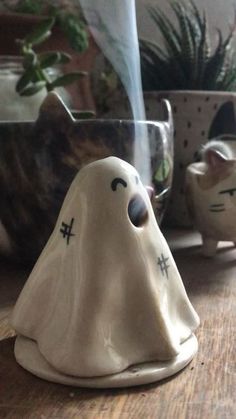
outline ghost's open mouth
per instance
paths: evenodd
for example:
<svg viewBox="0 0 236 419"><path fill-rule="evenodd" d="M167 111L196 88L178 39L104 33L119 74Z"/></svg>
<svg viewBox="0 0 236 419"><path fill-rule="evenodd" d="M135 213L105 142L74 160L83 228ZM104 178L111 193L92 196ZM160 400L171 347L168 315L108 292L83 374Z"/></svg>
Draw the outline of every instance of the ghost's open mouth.
<svg viewBox="0 0 236 419"><path fill-rule="evenodd" d="M147 220L148 216L148 213L146 205L144 201L140 195L135 195L130 201L128 207L128 213L130 220L134 226L138 227L142 227Z"/></svg>

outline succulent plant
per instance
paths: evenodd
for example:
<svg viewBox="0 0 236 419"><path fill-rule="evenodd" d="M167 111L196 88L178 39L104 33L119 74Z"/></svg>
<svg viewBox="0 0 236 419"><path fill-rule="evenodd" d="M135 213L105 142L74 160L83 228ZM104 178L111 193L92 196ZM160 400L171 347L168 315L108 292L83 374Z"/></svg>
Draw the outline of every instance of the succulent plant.
<svg viewBox="0 0 236 419"><path fill-rule="evenodd" d="M68 63L71 58L69 54L59 51L55 51L40 53L36 52L34 48L45 41L51 34L51 30L55 22L55 18L49 18L44 20L35 28L33 32L29 34L22 40L18 40L23 58L23 66L24 70L23 74L19 79L16 86L16 91L22 96L30 96L45 88L50 91L57 87L68 85L86 74L85 72L79 71L72 73L68 73L64 75L60 75L55 78L51 78L47 69L55 65Z"/></svg>
<svg viewBox="0 0 236 419"><path fill-rule="evenodd" d="M85 26L85 20L81 10L81 8L77 0L40 0L42 1L34 0L3 0L3 5L2 7L11 12L18 13L47 16L55 19L57 24L65 35L71 47L79 53L85 50L88 46L88 38Z"/></svg>
<svg viewBox="0 0 236 419"><path fill-rule="evenodd" d="M163 48L149 40L140 39L141 66L143 87L144 90L203 90L228 91L236 89L236 63L234 51L232 47L232 41L235 37L236 23L236 17L232 26L229 26L229 32L226 38L224 39L220 30L216 29L218 36L217 45L213 47L210 41L208 22L205 12L200 13L194 1L184 2L179 0L169 3L175 15L177 25L173 23L163 11L157 7L148 6L148 11L154 23L156 24L164 42Z"/></svg>

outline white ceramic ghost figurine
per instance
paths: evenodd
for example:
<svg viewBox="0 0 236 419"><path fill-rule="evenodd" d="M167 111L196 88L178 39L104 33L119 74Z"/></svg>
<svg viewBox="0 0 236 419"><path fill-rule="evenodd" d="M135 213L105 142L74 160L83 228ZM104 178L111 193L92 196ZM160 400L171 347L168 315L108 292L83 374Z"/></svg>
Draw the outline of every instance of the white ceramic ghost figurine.
<svg viewBox="0 0 236 419"><path fill-rule="evenodd" d="M54 230L20 295L13 313L12 324L18 334L15 347L15 358L24 368L45 379L66 384L90 387L117 387L149 383L174 374L190 362L197 350L197 341L193 332L199 324L199 318L190 303L168 246L157 225L148 194L135 169L129 164L114 156L89 164L78 173L67 194Z"/></svg>

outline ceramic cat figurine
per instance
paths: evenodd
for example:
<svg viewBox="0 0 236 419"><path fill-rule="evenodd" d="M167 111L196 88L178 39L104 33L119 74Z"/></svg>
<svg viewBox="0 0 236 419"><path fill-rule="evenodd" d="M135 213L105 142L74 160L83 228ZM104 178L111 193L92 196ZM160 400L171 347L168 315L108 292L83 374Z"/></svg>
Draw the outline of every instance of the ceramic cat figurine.
<svg viewBox="0 0 236 419"><path fill-rule="evenodd" d="M203 254L210 257L214 255L219 241L231 241L236 243L236 161L231 147L222 141L210 141L202 150L203 161L189 165L186 172L186 189L187 205L195 226L202 235L203 249Z"/></svg>

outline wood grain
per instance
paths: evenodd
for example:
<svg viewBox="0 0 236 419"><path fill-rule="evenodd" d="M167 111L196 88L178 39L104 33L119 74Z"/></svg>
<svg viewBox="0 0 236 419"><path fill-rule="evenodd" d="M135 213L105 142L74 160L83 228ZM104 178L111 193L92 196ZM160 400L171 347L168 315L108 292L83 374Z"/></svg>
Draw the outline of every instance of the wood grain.
<svg viewBox="0 0 236 419"><path fill-rule="evenodd" d="M177 375L160 383L133 388L105 390L91 390L64 386L46 382L35 377L16 364L13 352L14 338L7 322L12 306L27 276L27 272L20 271L0 263L0 419L26 418L31 419L63 418L130 419L148 418L169 419L187 418L192 419L227 419L236 417L235 395L236 383L236 358L235 349L236 332L235 328L236 320L236 250L228 243L223 244L214 260L204 259L200 254L198 234L190 231L173 231L166 234L190 298L201 318L201 325L197 332L199 343L199 352L190 365Z"/></svg>

